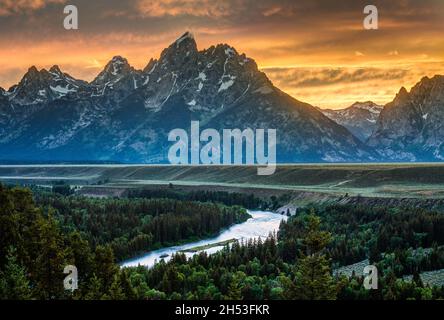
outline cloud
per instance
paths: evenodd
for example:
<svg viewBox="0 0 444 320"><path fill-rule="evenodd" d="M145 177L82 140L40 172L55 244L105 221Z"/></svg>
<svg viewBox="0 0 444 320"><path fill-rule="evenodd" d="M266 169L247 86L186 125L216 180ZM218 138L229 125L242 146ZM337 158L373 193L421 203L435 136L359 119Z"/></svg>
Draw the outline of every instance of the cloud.
<svg viewBox="0 0 444 320"><path fill-rule="evenodd" d="M395 69L363 68L266 68L262 70L276 82L278 86L302 88L327 86L339 84L343 84L363 82L367 82L370 80L378 81L395 80L401 80L405 78L409 70Z"/></svg>
<svg viewBox="0 0 444 320"><path fill-rule="evenodd" d="M194 33L199 49L203 49L218 43L227 43L256 60L259 66L277 66L281 69L267 69L273 81L281 88L299 98L307 98L312 102L341 105L345 102L332 101L331 95L348 91L343 99L351 99L369 92L380 94L381 100L387 99L399 86L408 85L426 75L430 74L425 63L443 62L444 34L444 1L432 0L372 0L372 4L377 5L380 15L378 32L364 30L362 24L364 17L363 8L368 4L368 0L345 0L341 1L321 0L147 0L71 0L79 9L79 31L66 31L63 27L63 4L69 2L62 0L0 0L0 85L9 86L17 82L30 65L46 67L56 63L77 77L92 79L99 68L115 55L125 56L136 68L143 68L151 57L158 57L161 51L187 30ZM299 66L297 70L281 68L289 66Z"/></svg>
<svg viewBox="0 0 444 320"><path fill-rule="evenodd" d="M0 3L0 16L7 16L21 13L25 12L25 13L37 10L42 9L51 4L58 4L66 2L66 0L2 0Z"/></svg>
<svg viewBox="0 0 444 320"><path fill-rule="evenodd" d="M273 6L273 7L265 9L263 12L263 15L267 17L270 16L275 15L282 12L283 8L278 6Z"/></svg>
<svg viewBox="0 0 444 320"><path fill-rule="evenodd" d="M402 86L409 88L416 84L424 75L431 77L436 74L444 74L444 62L426 62L417 64L401 66L395 65L391 67L367 67L357 68L351 67L329 68L322 67L286 68L266 68L262 69L276 86L300 100L325 108L344 108L357 101L364 101L371 100L377 103L382 104L390 102Z"/></svg>
<svg viewBox="0 0 444 320"><path fill-rule="evenodd" d="M181 15L201 17L203 16L212 17L218 17L227 16L232 13L230 1L196 0L166 0L162 1L152 0L139 0L137 4L138 10L145 16L153 17L178 16L183 16Z"/></svg>

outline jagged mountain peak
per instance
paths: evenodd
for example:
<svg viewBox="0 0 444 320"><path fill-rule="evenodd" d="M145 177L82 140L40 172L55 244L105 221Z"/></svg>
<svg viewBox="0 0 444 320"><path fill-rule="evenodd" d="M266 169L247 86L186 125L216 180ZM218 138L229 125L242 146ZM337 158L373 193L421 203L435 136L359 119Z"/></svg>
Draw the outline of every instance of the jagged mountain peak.
<svg viewBox="0 0 444 320"><path fill-rule="evenodd" d="M174 69L186 64L195 59L198 52L197 45L195 40L191 33L188 32L180 37L167 48L163 50L160 56L159 61L163 69Z"/></svg>
<svg viewBox="0 0 444 320"><path fill-rule="evenodd" d="M44 69L43 69L39 71L36 66L31 66L24 75L19 84L20 85L24 85L25 83L38 80L42 78L42 76L46 76L47 71Z"/></svg>
<svg viewBox="0 0 444 320"><path fill-rule="evenodd" d="M31 66L25 74L19 84L19 86L33 81L39 81L40 84L54 80L60 80L60 77L64 77L66 74L61 71L58 65L54 65L48 70L45 68L38 70L36 66ZM72 77L68 75L70 79L77 80ZM80 79L76 81L81 81Z"/></svg>
<svg viewBox="0 0 444 320"><path fill-rule="evenodd" d="M158 60L151 59L143 71L133 69L125 58L118 56L112 58L97 77L82 90L54 103L48 103L49 99L38 105L40 111L26 117L26 123L18 121L8 129L12 134L8 135L5 145L0 143L0 155L3 150L20 158L31 157L37 154L43 158L60 159L67 155L73 159L125 161L144 163L166 161L165 155L169 144L167 136L171 128L189 128L190 120L200 120L202 127L219 129L228 128L272 128L278 130L278 162L328 161L355 161L372 159L372 155L368 148L343 127L331 121L310 105L296 100L275 87L254 61L227 44L219 44L198 52L195 38L189 33L185 33L163 51ZM27 92L42 98L55 92L51 86L43 89L37 87ZM42 114L51 117L51 121L41 127Z"/></svg>
<svg viewBox="0 0 444 320"><path fill-rule="evenodd" d="M220 43L216 45L214 45L202 51L202 55L203 54L207 56L212 56L218 58L232 58L239 57L246 58L245 54L239 55L239 54L235 48L225 43Z"/></svg>
<svg viewBox="0 0 444 320"><path fill-rule="evenodd" d="M110 98L114 97L116 100L120 100L130 94L131 94L132 90L137 89L142 83L142 71L134 69L129 63L127 59L121 56L114 56L106 65L96 78L90 83L91 87L91 96L100 97L111 95Z"/></svg>
<svg viewBox="0 0 444 320"><path fill-rule="evenodd" d="M436 83L439 82L444 81L444 75L438 75L438 74L431 77L425 76L421 78L421 79L414 87L420 86L424 84L432 83Z"/></svg>
<svg viewBox="0 0 444 320"><path fill-rule="evenodd" d="M142 72L145 74L145 73L149 73L148 74L152 72L153 71L155 67L158 62L158 60L156 59L151 58L146 66L143 70Z"/></svg>
<svg viewBox="0 0 444 320"><path fill-rule="evenodd" d="M113 74L117 74L128 69L132 68L129 63L127 59L121 56L118 55L113 57L112 58L106 65L104 69L104 70Z"/></svg>
<svg viewBox="0 0 444 320"><path fill-rule="evenodd" d="M132 68L131 67L127 59L121 56L117 55L111 58L113 59L110 60L105 68L114 67L121 70L124 68L128 67ZM118 71L117 69L116 71Z"/></svg>
<svg viewBox="0 0 444 320"><path fill-rule="evenodd" d="M375 129L378 117L383 109L383 107L371 101L364 102L356 102L347 108L335 110L327 109L321 110L328 118L345 127L363 142L367 140Z"/></svg>
<svg viewBox="0 0 444 320"><path fill-rule="evenodd" d="M110 82L117 81L121 78L133 72L134 68L130 66L126 58L119 56L114 56L106 65L102 71L99 74L92 82L93 85L102 85Z"/></svg>
<svg viewBox="0 0 444 320"><path fill-rule="evenodd" d="M55 81L65 81L75 86L84 85L87 83L85 81L76 79L67 73L63 72L58 65L53 65L48 71L49 73Z"/></svg>
<svg viewBox="0 0 444 320"><path fill-rule="evenodd" d="M402 87L401 88L397 94L396 97L402 98L408 96L409 93L407 89L404 86Z"/></svg>
<svg viewBox="0 0 444 320"><path fill-rule="evenodd" d="M366 106L378 106L378 104L377 104L372 101L355 101L351 106L351 107L355 107L365 109L368 107Z"/></svg>
<svg viewBox="0 0 444 320"><path fill-rule="evenodd" d="M397 94L395 96L392 102L388 103L386 106L386 108L390 108L394 105L397 104L402 103L410 98L410 95L408 90L403 86L404 87L401 87Z"/></svg>
<svg viewBox="0 0 444 320"><path fill-rule="evenodd" d="M431 78L427 77L423 77L409 92L403 86L393 101L387 104L380 116L377 128L369 140L369 145L378 148L381 153L398 161L431 161L444 160L444 123L444 76L437 75Z"/></svg>
<svg viewBox="0 0 444 320"><path fill-rule="evenodd" d="M379 105L371 101L360 102L358 101L354 103L348 108L354 108L368 111L375 114L379 114L382 111L383 107L382 105Z"/></svg>
<svg viewBox="0 0 444 320"><path fill-rule="evenodd" d="M192 52L197 52L197 44L194 37L190 32L187 32L184 34L172 43L168 48L164 49L161 55L161 57L162 57L169 54L173 54L177 52L181 53Z"/></svg>
<svg viewBox="0 0 444 320"><path fill-rule="evenodd" d="M74 78L67 74L62 72L58 66L54 65L49 70L49 71L44 68L39 71L35 66L31 66L20 81L18 85L15 85L9 89L8 94L10 101L19 105L42 103L66 96L66 95L77 91L79 87L83 86L87 83L85 82Z"/></svg>
<svg viewBox="0 0 444 320"><path fill-rule="evenodd" d="M49 70L50 73L56 74L60 75L63 74L63 73L58 65L53 65Z"/></svg>
<svg viewBox="0 0 444 320"><path fill-rule="evenodd" d="M174 42L177 48L184 45L196 45L195 39L193 34L190 32L188 31L186 32Z"/></svg>
<svg viewBox="0 0 444 320"><path fill-rule="evenodd" d="M263 73L259 71L253 60L247 58L245 54L239 55L236 49L226 44L219 44L198 52L194 37L186 33L164 50L158 60L151 59L142 72L142 83L140 87L144 87L143 100L147 109L152 111L159 112L170 98L177 94L181 94L190 111L200 116L204 113L210 114L227 107L232 103L253 93L257 89L259 94L271 93L273 85Z"/></svg>
<svg viewBox="0 0 444 320"><path fill-rule="evenodd" d="M216 45L214 51L217 53L222 53L229 57L237 56L238 55L237 50L233 47L225 43L221 43Z"/></svg>
<svg viewBox="0 0 444 320"><path fill-rule="evenodd" d="M34 65L30 67L29 66L28 70L25 75L27 74L28 75L36 75L40 72L39 71L35 65Z"/></svg>
<svg viewBox="0 0 444 320"><path fill-rule="evenodd" d="M444 86L444 76L440 75L436 75L431 78L427 77L423 77L420 82L419 82L411 89L410 94L413 95L420 95L427 91L433 90L434 88L440 90L442 90Z"/></svg>

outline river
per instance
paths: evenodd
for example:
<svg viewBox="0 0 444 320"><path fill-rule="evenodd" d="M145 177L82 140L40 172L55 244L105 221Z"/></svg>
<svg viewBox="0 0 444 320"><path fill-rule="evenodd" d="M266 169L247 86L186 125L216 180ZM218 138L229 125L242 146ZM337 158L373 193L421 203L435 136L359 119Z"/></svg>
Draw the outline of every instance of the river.
<svg viewBox="0 0 444 320"><path fill-rule="evenodd" d="M171 259L171 255L177 252L202 246L214 244L233 239L242 240L240 239L246 240L256 238L260 238L265 239L271 232L278 231L280 222L287 219L287 217L282 215L266 211L248 211L252 217L245 222L231 226L231 227L221 232L218 236L182 245L164 248L152 251L133 259L125 261L121 266L124 267L131 267L141 265L148 267L152 267L157 262L163 259L166 262ZM223 245L219 246L215 246L205 250L209 254L214 253L222 249ZM189 257L197 253L185 252L186 256Z"/></svg>

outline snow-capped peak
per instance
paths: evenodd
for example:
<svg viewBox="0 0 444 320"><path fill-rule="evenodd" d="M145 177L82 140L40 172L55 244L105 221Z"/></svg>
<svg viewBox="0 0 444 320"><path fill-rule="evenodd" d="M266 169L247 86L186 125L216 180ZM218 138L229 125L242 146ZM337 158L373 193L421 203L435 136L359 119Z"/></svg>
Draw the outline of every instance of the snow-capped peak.
<svg viewBox="0 0 444 320"><path fill-rule="evenodd" d="M105 68L105 70L113 75L117 75L123 72L129 65L127 59L124 58L120 56L116 56L112 58L112 59L107 65Z"/></svg>
<svg viewBox="0 0 444 320"><path fill-rule="evenodd" d="M368 101L364 102L356 102L350 107L369 111L370 112L376 114L380 114L383 108L383 106L377 104L371 101Z"/></svg>
<svg viewBox="0 0 444 320"><path fill-rule="evenodd" d="M338 110L330 110L332 109L321 110L328 118L345 127L362 141L365 141L372 133L376 126L380 114L384 107L370 101L365 102L356 102L347 108Z"/></svg>
<svg viewBox="0 0 444 320"><path fill-rule="evenodd" d="M62 97L72 92L76 92L80 85L82 85L84 82L75 79L68 75L63 73L58 66L54 66L49 69L49 71L45 69L38 70L35 66L31 66L18 85L12 87L9 91L7 95L12 102L21 105L42 103Z"/></svg>
<svg viewBox="0 0 444 320"><path fill-rule="evenodd" d="M164 64L176 63L180 64L185 60L191 55L197 54L197 45L194 39L194 37L190 32L186 32L167 48L162 51L159 61L161 65Z"/></svg>
<svg viewBox="0 0 444 320"><path fill-rule="evenodd" d="M106 65L103 71L93 80L92 85L103 85L109 83L115 83L121 80L125 76L132 73L135 70L129 65L128 60L120 56L114 56Z"/></svg>

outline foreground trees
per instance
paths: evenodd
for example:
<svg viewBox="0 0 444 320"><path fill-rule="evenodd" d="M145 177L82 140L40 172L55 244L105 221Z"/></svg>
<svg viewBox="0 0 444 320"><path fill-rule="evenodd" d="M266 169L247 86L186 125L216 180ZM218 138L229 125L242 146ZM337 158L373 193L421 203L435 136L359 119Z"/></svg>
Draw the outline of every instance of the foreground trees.
<svg viewBox="0 0 444 320"><path fill-rule="evenodd" d="M141 198L121 199L94 199L73 196L67 197L55 194L39 193L37 199L39 205L53 209L53 215L61 224L64 232L80 231L92 245L110 245L116 257L119 261L153 249L176 244L180 242L207 237L217 233L222 229L247 220L249 216L244 208L236 206L227 206L217 203L208 203L170 199L145 199Z"/></svg>
<svg viewBox="0 0 444 320"><path fill-rule="evenodd" d="M110 279L121 273L114 261L113 253L110 247L100 247L92 248L88 242L82 239L79 233L65 234L61 232L58 222L54 219L52 210L45 212L34 204L32 195L29 191L21 189L8 189L0 185L0 226L1 230L0 239L0 299L54 299L85 298L92 293L87 283L92 283L95 279L102 284L98 289L98 294L101 298L111 292ZM80 289L72 295L64 290L63 283L64 276L63 271L65 266L71 264L78 266L80 277Z"/></svg>
<svg viewBox="0 0 444 320"><path fill-rule="evenodd" d="M143 243L150 232L152 239L165 239L178 233L184 225L199 235L211 229L213 223L229 223L243 217L243 210L218 204L162 199L87 199L74 196L39 196L39 206L34 202L32 192L19 188L10 189L0 185L0 299L243 299L247 300L268 299L433 299L444 298L444 288L425 285L419 275L423 271L444 268L444 243L440 232L444 226L443 214L414 209L361 208L350 206L335 206L318 208L315 215L313 210L300 210L299 214L281 225L278 234L272 234L266 239L235 243L212 255L201 253L188 260L183 254L176 254L169 263L160 262L150 269L142 267L120 269L116 263L113 248L125 238L132 239L126 243ZM364 289L362 275L356 275L349 278L334 276L332 271L339 266L360 261L370 256L380 274L378 290L369 291ZM66 265L76 265L79 275L79 289L72 293L63 289L63 270ZM413 274L413 281L404 281L403 276ZM420 248L431 244L429 249Z"/></svg>
<svg viewBox="0 0 444 320"><path fill-rule="evenodd" d="M24 267L17 263L16 250L14 247L10 247L8 252L6 265L4 267L4 271L0 272L0 299L27 300L31 298L32 294L29 280L28 280L26 271Z"/></svg>
<svg viewBox="0 0 444 320"><path fill-rule="evenodd" d="M325 254L325 250L331 239L331 234L320 230L320 218L315 215L313 210L308 218L308 230L303 242L306 248L306 252L302 254L297 267L295 285L293 290L295 294L293 299L312 300L328 300L335 299L337 289L335 283L331 274L330 263Z"/></svg>

